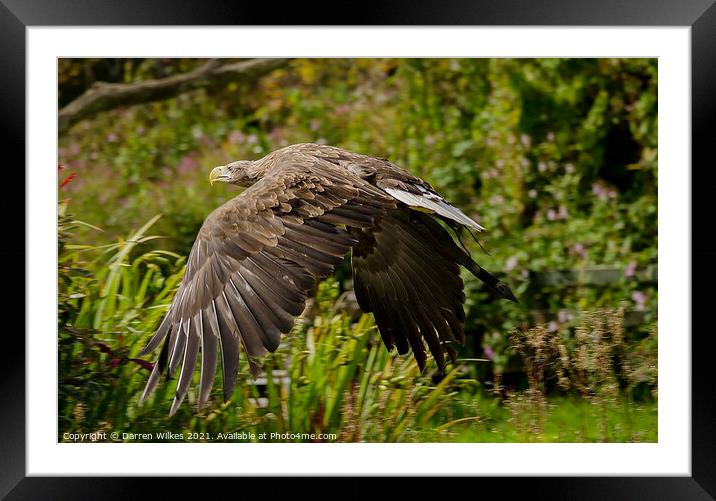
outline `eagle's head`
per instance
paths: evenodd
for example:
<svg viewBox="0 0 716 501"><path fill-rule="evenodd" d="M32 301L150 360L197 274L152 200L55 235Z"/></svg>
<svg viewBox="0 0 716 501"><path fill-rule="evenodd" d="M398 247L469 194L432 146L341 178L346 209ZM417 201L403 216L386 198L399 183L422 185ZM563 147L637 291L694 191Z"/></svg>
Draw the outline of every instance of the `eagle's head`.
<svg viewBox="0 0 716 501"><path fill-rule="evenodd" d="M210 172L209 179L211 184L218 181L245 187L253 185L261 176L260 169L256 161L246 160L239 160L225 165L216 167Z"/></svg>

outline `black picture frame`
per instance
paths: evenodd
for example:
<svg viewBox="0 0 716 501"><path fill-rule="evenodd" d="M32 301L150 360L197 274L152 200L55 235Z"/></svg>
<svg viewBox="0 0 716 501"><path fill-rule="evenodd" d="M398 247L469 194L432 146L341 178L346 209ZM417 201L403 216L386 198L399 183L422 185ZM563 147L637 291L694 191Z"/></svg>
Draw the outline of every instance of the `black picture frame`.
<svg viewBox="0 0 716 501"><path fill-rule="evenodd" d="M716 409L710 368L713 364L710 347L714 322L708 314L712 302L708 287L716 276L712 263L716 257L716 244L711 244L712 211L707 197L696 197L698 190L713 190L706 176L714 170L711 149L716 111L716 0L548 0L506 0L499 2L456 0L437 2L422 1L361 2L359 7L341 12L337 4L291 3L241 2L157 0L0 0L0 72L2 84L0 104L6 171L23 172L12 165L25 164L25 107L26 27L37 26L180 25L277 25L287 23L302 25L475 25L676 26L691 27L692 131L692 268L700 271L692 279L692 333L682 332L684 337L692 334L692 475L688 477L641 477L495 478L469 479L477 496L491 492L554 499L716 499ZM25 378L25 346L23 337L6 327L3 343L0 425L0 495L12 499L138 499L153 497L170 489L184 489L193 479L100 478L26 477ZM17 217L17 208L25 205L7 196L0 203L6 214L15 214L14 218L3 218L4 235L15 235L0 242L0 254L6 263L25 261L24 218ZM362 491L374 491L370 481L355 479L340 479L336 488L321 483L320 493L341 493L341 497L359 497ZM226 493L245 488L236 479L218 479L201 486L205 496L213 491ZM282 486L294 493L308 487L312 479L293 479ZM2 275L14 284L23 283L19 266L9 266ZM410 488L423 488L419 479L397 482L406 497ZM279 485L271 481L271 495L278 495ZM10 164L7 153L15 153L16 161ZM449 488L443 482L438 488L445 494Z"/></svg>

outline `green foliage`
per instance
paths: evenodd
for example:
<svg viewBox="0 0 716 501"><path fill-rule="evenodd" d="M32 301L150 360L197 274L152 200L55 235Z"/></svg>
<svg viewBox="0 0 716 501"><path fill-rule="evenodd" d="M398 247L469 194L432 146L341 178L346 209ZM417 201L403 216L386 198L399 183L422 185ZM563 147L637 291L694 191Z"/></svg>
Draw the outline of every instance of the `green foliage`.
<svg viewBox="0 0 716 501"><path fill-rule="evenodd" d="M210 187L206 179L212 167L240 158L257 158L281 146L304 141L323 142L387 158L417 173L488 229L478 237L490 254L465 238L475 260L511 285L521 304L493 300L473 276L465 274L468 343L460 356L489 358L489 363L466 363L447 376L443 387L418 373L410 359L394 358L381 347L369 316L353 322L335 308L335 296L343 291L334 281L321 287L315 317L307 316L268 363L266 385L250 385L244 371L231 402L223 405L216 390L210 410L198 415L185 404L172 421L172 429L188 431L253 430L329 431L347 440L510 440L520 436L505 399L497 400L476 382L502 377L516 391L529 383L523 361L510 348L509 333L543 324L550 333L574 342L581 312L621 306L643 314L643 323L624 328L624 349L634 376L618 397L644 409L644 426L655 414L657 287L639 272L657 261L657 61L652 59L297 59L262 79L255 87L233 83L146 105L117 109L78 124L60 139L60 163L78 176L64 188L78 217L103 230L60 216L59 310L61 430L131 429L154 430L165 422L173 385L163 385L145 407L136 407L136 398L149 372L133 356L156 327L172 297L197 230L208 213L236 192L233 187ZM200 60L60 60L60 98L65 102L96 79L129 82L191 70ZM607 265L624 270L622 278L606 285L540 283L541 272ZM547 430L554 417L589 404L573 387L543 419L544 439L555 439ZM560 440L599 439L599 434L563 432ZM345 266L337 271L342 286L349 275ZM614 433L609 439L633 439L636 435ZM267 407L256 407L256 398L268 399ZM128 228L142 228L124 240ZM288 367L291 374L272 376Z"/></svg>

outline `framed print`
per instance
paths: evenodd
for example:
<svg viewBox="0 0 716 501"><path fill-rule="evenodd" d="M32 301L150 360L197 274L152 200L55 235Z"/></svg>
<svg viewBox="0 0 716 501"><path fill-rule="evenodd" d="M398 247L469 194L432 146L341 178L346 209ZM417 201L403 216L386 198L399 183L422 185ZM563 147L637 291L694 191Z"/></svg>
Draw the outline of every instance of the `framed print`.
<svg viewBox="0 0 716 501"><path fill-rule="evenodd" d="M20 218L9 216L4 256L26 262L26 337L6 355L2 493L12 499L72 496L123 497L152 496L175 478L152 482L142 477L224 476L445 476L516 477L514 486L532 496L594 498L648 496L709 499L716 493L708 328L701 325L711 294L695 289L691 269L707 284L713 248L706 234L711 210L693 188L709 187L704 166L713 107L716 8L710 2L605 4L509 1L498 8L485 3L381 4L370 19L362 8L350 21L309 16L306 11L213 3L81 4L3 0L1 10L6 142L25 162L27 248L18 243ZM364 482L345 478L341 488L359 492Z"/></svg>

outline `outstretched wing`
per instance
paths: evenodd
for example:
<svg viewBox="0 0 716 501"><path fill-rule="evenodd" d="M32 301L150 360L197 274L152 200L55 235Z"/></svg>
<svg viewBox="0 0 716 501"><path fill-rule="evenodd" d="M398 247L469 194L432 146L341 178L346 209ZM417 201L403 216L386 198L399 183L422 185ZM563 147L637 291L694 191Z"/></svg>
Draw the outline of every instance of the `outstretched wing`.
<svg viewBox="0 0 716 501"><path fill-rule="evenodd" d="M373 227L353 231L359 238L359 242L352 252L354 287L358 303L364 311L373 313L383 340L389 350L395 345L399 353L406 353L411 348L422 372L426 363L425 340L440 370L444 369L446 352L454 359L455 352L451 345L464 343L463 323L465 318L463 304L465 299L460 271L460 252L449 233L429 215L401 207L379 218Z"/></svg>
<svg viewBox="0 0 716 501"><path fill-rule="evenodd" d="M233 390L238 370L239 344L243 346L255 376L258 372L257 358L278 349L281 334L290 331L294 318L303 311L307 293L318 279L328 276L350 248L358 242L344 227L365 228L372 226L375 217L396 206L395 201L377 188L355 176L346 175L332 165L323 165L320 160L302 158L290 165L275 168L263 179L214 211L204 222L188 258L185 275L166 316L142 353L147 354L165 342L142 396L143 401L156 386L160 375L167 370L170 376L181 366L176 393L170 413L174 414L186 395L201 352L201 370L199 388L199 407L207 402L215 377L219 354L221 358L224 398L228 399Z"/></svg>

